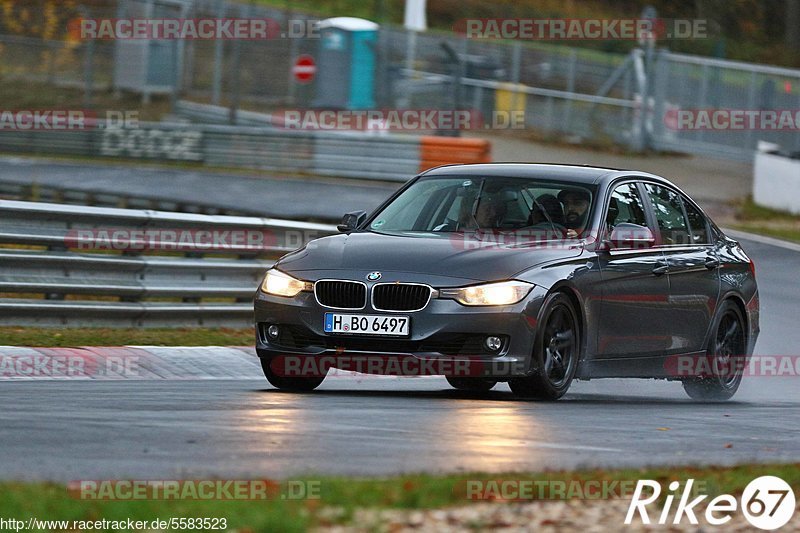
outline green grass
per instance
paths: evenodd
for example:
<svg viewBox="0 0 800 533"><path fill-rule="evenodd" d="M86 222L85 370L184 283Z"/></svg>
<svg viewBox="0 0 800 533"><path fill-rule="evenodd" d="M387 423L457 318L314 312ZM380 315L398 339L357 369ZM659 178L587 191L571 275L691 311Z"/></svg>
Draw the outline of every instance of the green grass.
<svg viewBox="0 0 800 533"><path fill-rule="evenodd" d="M56 347L143 345L164 346L248 346L254 344L255 333L253 328L234 329L226 328L156 328L151 329L139 328L120 329L110 328L44 328L0 327L0 345L11 346Z"/></svg>
<svg viewBox="0 0 800 533"><path fill-rule="evenodd" d="M765 207L755 203L752 198L748 198L739 204L739 219L747 221L778 221L791 222L795 223L800 222L800 216L792 214L788 212Z"/></svg>
<svg viewBox="0 0 800 533"><path fill-rule="evenodd" d="M690 478L705 483L706 493L711 497L724 493L738 495L751 480L762 475L777 475L796 489L800 488L800 464L786 465L746 465L730 467L628 469L624 470L592 470L576 472L469 474L439 476L425 475L411 475L381 479L325 478L303 477L304 481L317 481L320 491L320 499L298 500L275 498L253 501L161 501L105 501L81 500L69 495L63 486L52 484L8 482L0 483L0 516L25 520L29 517L50 520L141 520L168 519L172 517L195 517L226 518L230 529L257 531L303 531L310 527L329 524L331 519L324 513L326 508L340 509L343 513L334 521L347 523L356 508L428 509L470 505L463 488L468 480L486 480L586 481L655 479L664 484L672 480L685 481Z"/></svg>
<svg viewBox="0 0 800 533"><path fill-rule="evenodd" d="M736 219L728 225L734 229L764 235L795 242L800 242L800 216L794 215L788 212L773 209L758 205L750 197L737 205Z"/></svg>
<svg viewBox="0 0 800 533"><path fill-rule="evenodd" d="M0 79L0 90L3 95L5 109L85 109L84 92L82 88L61 87L42 81L27 81L11 79ZM140 96L130 93L123 93L118 96L111 90L97 90L92 94L91 107L97 114L99 118L105 118L106 110L118 110L137 111L141 114L137 117L141 121L160 121L163 116L170 112L171 103L169 98L161 96L153 96L149 104L143 104Z"/></svg>
<svg viewBox="0 0 800 533"><path fill-rule="evenodd" d="M754 224L732 224L731 227L733 229L761 235L797 243L800 243L800 230L796 229L787 229L776 228Z"/></svg>

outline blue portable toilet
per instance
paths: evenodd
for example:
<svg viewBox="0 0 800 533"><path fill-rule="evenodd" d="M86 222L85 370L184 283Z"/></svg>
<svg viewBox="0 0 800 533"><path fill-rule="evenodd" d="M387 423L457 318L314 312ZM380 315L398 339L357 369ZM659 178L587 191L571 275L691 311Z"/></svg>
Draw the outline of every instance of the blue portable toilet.
<svg viewBox="0 0 800 533"><path fill-rule="evenodd" d="M375 68L376 64L375 51L379 25L368 20L351 17L337 17L319 21L320 42L314 107L344 109L368 109L375 107Z"/></svg>

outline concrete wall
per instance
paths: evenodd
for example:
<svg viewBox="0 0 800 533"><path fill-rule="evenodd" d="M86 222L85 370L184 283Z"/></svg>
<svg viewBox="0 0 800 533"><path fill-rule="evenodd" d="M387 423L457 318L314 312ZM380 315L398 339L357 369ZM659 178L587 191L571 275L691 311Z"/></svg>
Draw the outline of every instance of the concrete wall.
<svg viewBox="0 0 800 533"><path fill-rule="evenodd" d="M753 198L756 203L763 206L786 211L800 215L800 159L791 159L785 156L773 153L767 153L775 149L774 145L760 144L759 150L756 154L754 167Z"/></svg>

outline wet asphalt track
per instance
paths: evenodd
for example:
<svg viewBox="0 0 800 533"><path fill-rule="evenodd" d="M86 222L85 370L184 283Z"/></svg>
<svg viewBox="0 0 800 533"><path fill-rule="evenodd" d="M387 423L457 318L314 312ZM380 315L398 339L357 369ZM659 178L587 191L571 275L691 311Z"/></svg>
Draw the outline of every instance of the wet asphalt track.
<svg viewBox="0 0 800 533"><path fill-rule="evenodd" d="M563 400L553 404L516 401L504 385L484 397L453 391L442 378L336 377L311 394L289 394L272 389L257 375L251 380L177 381L54 381L0 382L0 474L1 478L62 480L124 478L281 477L323 474L376 475L418 471L499 471L699 463L728 464L740 462L800 462L800 378L747 377L735 401L704 405L688 400L678 383L613 380L578 382ZM756 352L763 355L799 354L800 252L744 241L756 262L762 301L762 332Z"/></svg>
<svg viewBox="0 0 800 533"><path fill-rule="evenodd" d="M339 221L344 213L360 209L371 211L403 184L324 178L290 178L272 174L252 172L233 173L149 166L145 163L136 166L33 159L0 155L0 186L30 185L33 181L43 188L65 189L87 193L119 195L139 199L215 208L252 215L301 220Z"/></svg>

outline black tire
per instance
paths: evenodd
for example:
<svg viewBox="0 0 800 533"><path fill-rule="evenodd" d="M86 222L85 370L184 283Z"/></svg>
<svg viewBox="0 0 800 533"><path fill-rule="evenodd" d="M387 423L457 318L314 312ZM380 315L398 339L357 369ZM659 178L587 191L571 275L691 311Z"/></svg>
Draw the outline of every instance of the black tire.
<svg viewBox="0 0 800 533"><path fill-rule="evenodd" d="M477 392L486 392L492 389L497 383L497 381L483 378L462 378L446 376L447 381L453 388L464 391Z"/></svg>
<svg viewBox="0 0 800 533"><path fill-rule="evenodd" d="M576 372L581 352L581 336L577 314L569 298L563 293L557 292L548 296L543 305L544 310L534 343L532 369L530 375L510 380L509 385L512 391L519 396L552 401L560 398L568 391Z"/></svg>
<svg viewBox="0 0 800 533"><path fill-rule="evenodd" d="M712 363L713 368L720 370L714 376L683 380L683 388L692 399L706 401L722 401L727 400L734 396L740 386L743 374L744 361L735 359L746 356L746 344L745 321L739 308L730 300L726 300L720 308L708 349L707 354Z"/></svg>
<svg viewBox="0 0 800 533"><path fill-rule="evenodd" d="M307 392L316 389L324 380L326 376L307 378L278 376L271 367L272 358L260 358L260 359L263 372L268 382L278 389L290 391Z"/></svg>

